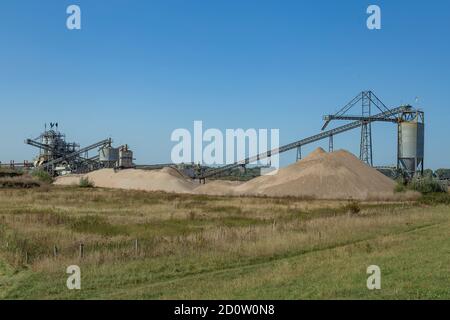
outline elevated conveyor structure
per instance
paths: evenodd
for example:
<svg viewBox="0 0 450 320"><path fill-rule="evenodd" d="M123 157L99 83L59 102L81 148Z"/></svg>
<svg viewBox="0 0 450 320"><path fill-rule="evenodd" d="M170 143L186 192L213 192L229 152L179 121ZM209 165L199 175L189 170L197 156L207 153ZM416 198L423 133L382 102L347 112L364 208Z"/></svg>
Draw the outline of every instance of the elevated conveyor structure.
<svg viewBox="0 0 450 320"><path fill-rule="evenodd" d="M247 165L263 159L269 158L274 155L283 153L328 138L330 139L330 151L333 149L332 142L333 136L364 126L370 126L371 123L379 121L384 122L400 123L402 120L402 114L409 113L413 110L412 106L406 105L391 109L387 108L371 91L363 91L358 95L336 114L324 117L325 123L321 130L325 129L332 120L350 120L352 122L297 141L280 147L242 160L219 168L213 169L203 172L195 177L201 181L229 170ZM365 157L369 165L372 165L371 144L371 132L368 128L362 130L361 143L361 149L365 148L366 156L361 151L361 156ZM352 116L346 113L359 102L364 100L363 105L375 106L380 112L374 115L369 112L367 114L363 111L361 115ZM367 151L369 147L371 151Z"/></svg>
<svg viewBox="0 0 450 320"><path fill-rule="evenodd" d="M109 145L112 143L112 139L108 138L88 146L80 149L69 154L68 154L47 162L41 165L42 168L47 168L52 167L64 161L65 161L78 157L80 157L82 154L94 149ZM95 161L94 159L90 159L88 160Z"/></svg>

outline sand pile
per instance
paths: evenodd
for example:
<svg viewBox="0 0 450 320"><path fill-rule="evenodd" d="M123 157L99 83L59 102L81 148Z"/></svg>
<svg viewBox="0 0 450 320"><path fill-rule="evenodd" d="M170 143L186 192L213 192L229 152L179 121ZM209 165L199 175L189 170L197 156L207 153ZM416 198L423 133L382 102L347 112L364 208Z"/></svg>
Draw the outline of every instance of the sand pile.
<svg viewBox="0 0 450 320"><path fill-rule="evenodd" d="M92 172L85 175L75 175L60 177L56 180L55 184L65 185L78 184L81 177L88 177L98 187L186 193L218 195L263 195L277 197L290 196L320 199L388 200L395 198L394 193L395 182L362 162L352 154L343 150L327 153L323 149L319 148L300 161L282 169L275 174L256 178L244 183L231 181L209 180L204 186L186 177L174 168L166 168L152 171L134 169L122 170L116 172L112 169L104 169Z"/></svg>
<svg viewBox="0 0 450 320"><path fill-rule="evenodd" d="M159 170L145 170L133 169L121 170L116 172L112 169L103 169L91 172L84 175L74 175L58 177L54 184L63 185L69 185L78 184L81 177L86 177L93 182L96 187L127 189L153 191L162 191L178 193L184 193L191 192L198 184L184 176L176 170L170 167Z"/></svg>
<svg viewBox="0 0 450 320"><path fill-rule="evenodd" d="M307 197L319 199L390 199L393 195L395 182L362 162L352 154L343 150L330 153L326 153L323 149L319 148L300 161L287 167L280 169L276 175L258 177L235 188L235 194L248 195L286 196Z"/></svg>

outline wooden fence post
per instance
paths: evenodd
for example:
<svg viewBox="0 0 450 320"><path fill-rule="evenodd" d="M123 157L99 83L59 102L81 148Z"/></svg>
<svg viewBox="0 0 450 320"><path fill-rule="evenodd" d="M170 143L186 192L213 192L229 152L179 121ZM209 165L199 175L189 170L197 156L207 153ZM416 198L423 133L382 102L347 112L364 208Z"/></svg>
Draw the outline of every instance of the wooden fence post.
<svg viewBox="0 0 450 320"><path fill-rule="evenodd" d="M84 244L82 243L80 243L79 249L79 253L80 259L84 257Z"/></svg>

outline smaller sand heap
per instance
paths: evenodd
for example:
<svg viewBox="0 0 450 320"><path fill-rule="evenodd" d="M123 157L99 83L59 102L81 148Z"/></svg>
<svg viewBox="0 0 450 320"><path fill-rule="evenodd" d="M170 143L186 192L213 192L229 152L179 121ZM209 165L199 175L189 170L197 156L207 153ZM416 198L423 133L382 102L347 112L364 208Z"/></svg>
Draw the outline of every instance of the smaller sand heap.
<svg viewBox="0 0 450 320"><path fill-rule="evenodd" d="M112 169L103 169L91 172L84 175L73 175L56 178L55 184L66 185L78 184L81 177L86 177L93 182L96 187L126 189L152 191L161 191L179 193L187 193L192 191L198 184L191 180L185 177L175 169L167 167L160 170L142 170L130 169L115 171Z"/></svg>

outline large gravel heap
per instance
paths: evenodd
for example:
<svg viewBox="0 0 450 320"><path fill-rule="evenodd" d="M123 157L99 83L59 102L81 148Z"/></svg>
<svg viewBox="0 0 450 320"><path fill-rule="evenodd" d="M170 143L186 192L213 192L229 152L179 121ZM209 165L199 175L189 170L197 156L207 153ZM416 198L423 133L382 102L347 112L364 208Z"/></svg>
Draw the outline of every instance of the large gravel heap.
<svg viewBox="0 0 450 320"><path fill-rule="evenodd" d="M368 166L352 154L343 150L330 153L326 153L323 149L319 148L300 161L279 170L276 175L261 176L239 186L234 190L239 194L277 196L286 196L309 197L319 199L356 199L383 198L391 196L394 190L395 182L375 169Z"/></svg>

